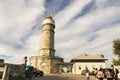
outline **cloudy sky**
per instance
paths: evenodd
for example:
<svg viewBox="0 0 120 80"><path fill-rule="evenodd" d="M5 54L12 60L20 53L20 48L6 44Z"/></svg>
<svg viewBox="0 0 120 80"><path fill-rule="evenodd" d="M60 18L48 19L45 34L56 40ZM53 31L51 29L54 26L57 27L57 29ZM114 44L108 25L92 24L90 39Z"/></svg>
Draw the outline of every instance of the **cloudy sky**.
<svg viewBox="0 0 120 80"><path fill-rule="evenodd" d="M22 63L24 55L29 57L38 55L41 44L41 24L45 17L48 15L47 12L52 16L55 21L55 42L56 56L59 56L65 58L64 60L67 61L83 53L93 54L97 53L98 54L104 54L105 58L111 59L115 57L113 53L112 52L112 41L117 38L120 38L120 0L0 0L0 57L1 59L5 59L5 62L12 63Z"/></svg>

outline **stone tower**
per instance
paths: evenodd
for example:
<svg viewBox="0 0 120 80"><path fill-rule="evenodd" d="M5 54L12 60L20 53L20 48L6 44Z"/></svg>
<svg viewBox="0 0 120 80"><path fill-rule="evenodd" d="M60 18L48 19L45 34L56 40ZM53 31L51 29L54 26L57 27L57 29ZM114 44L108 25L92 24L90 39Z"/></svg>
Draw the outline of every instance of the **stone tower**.
<svg viewBox="0 0 120 80"><path fill-rule="evenodd" d="M63 62L63 58L59 57L57 57L55 56L54 41L54 36L55 32L54 31L55 27L55 23L53 19L51 18L53 17L48 16L50 17L46 17L43 22L42 25L42 40L41 47L39 53L39 55L38 56L34 56L30 57L30 65L33 66L38 69L44 71L44 73L57 73L58 71L59 70L57 65L56 64L56 63Z"/></svg>
<svg viewBox="0 0 120 80"><path fill-rule="evenodd" d="M40 56L49 57L54 57L55 55L54 42L54 35L55 31L54 33L55 24L54 19L53 21L52 17L49 17L45 18L45 19L42 24L42 43L40 51Z"/></svg>

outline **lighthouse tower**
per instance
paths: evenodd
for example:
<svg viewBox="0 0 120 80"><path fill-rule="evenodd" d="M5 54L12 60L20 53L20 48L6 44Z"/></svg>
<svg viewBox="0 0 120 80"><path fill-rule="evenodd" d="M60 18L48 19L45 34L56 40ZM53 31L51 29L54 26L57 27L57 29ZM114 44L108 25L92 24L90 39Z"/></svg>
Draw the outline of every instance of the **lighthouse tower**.
<svg viewBox="0 0 120 80"><path fill-rule="evenodd" d="M53 21L52 17L48 16L50 17L46 17L42 24L42 43L40 51L40 56L47 57L54 57L55 55L54 42L54 35L55 31L54 33L55 24L54 19Z"/></svg>
<svg viewBox="0 0 120 80"><path fill-rule="evenodd" d="M55 55L54 42L54 38L55 30L54 32L55 26L55 21L51 18L53 17L48 16L50 17L46 17L43 21L42 26L42 36L41 47L39 51L39 55L38 56L34 56L30 57L30 65L35 67L36 69L44 71L44 73L48 74L49 73L55 73L60 72L57 70L59 70L57 65L56 64L56 63L63 62L63 58L59 57L56 57Z"/></svg>

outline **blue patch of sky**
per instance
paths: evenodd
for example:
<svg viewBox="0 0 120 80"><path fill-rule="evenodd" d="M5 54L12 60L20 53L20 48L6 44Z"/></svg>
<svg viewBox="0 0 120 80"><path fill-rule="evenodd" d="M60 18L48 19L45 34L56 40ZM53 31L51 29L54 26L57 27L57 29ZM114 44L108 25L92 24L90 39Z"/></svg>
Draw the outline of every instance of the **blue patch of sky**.
<svg viewBox="0 0 120 80"><path fill-rule="evenodd" d="M47 10L51 10L55 12L56 13L63 9L70 4L73 0L45 0L45 4L44 5L46 9Z"/></svg>
<svg viewBox="0 0 120 80"><path fill-rule="evenodd" d="M32 34L33 36L34 32L38 31L36 30L41 30L42 28L42 22L45 16L44 17L44 13L41 17L41 15L38 15L38 16L35 21L34 21L32 26L31 27L31 28L27 33L22 36L20 40L21 40L24 45L26 41Z"/></svg>
<svg viewBox="0 0 120 80"><path fill-rule="evenodd" d="M17 49L23 49L24 47L22 45L18 44L14 44L13 47Z"/></svg>
<svg viewBox="0 0 120 80"><path fill-rule="evenodd" d="M108 5L103 5L106 7L113 6L111 7L116 6L120 6L120 0L109 0L105 3Z"/></svg>
<svg viewBox="0 0 120 80"><path fill-rule="evenodd" d="M111 44L111 41L109 41L103 44L101 44L97 46L91 47L89 50L93 51L91 50L95 51L93 50L100 49L98 50L103 49L101 48ZM109 48L109 47L108 46L108 48Z"/></svg>
<svg viewBox="0 0 120 80"><path fill-rule="evenodd" d="M93 0L85 6L82 10L83 11L80 11L78 15L77 15L72 19L76 19L87 14L88 13L92 10L94 9L95 1Z"/></svg>
<svg viewBox="0 0 120 80"><path fill-rule="evenodd" d="M65 24L68 25L69 24L74 20L83 16L87 14L91 11L95 9L95 1L93 0L89 3L84 7L83 7L82 11L79 12L78 15L77 15L67 23Z"/></svg>
<svg viewBox="0 0 120 80"><path fill-rule="evenodd" d="M23 45L16 42L15 43L4 40L0 40L0 43L4 43L8 45L17 49L23 49L25 47L21 46Z"/></svg>
<svg viewBox="0 0 120 80"><path fill-rule="evenodd" d="M27 34L23 35L20 39L23 44L27 43L26 42L27 39L28 41L28 38L32 35L33 35L34 30L30 30ZM19 46L16 45L16 49L18 47L19 49Z"/></svg>
<svg viewBox="0 0 120 80"><path fill-rule="evenodd" d="M25 44L27 39L33 34L33 30L30 30L28 33L23 35L20 39L23 44ZM16 49L18 47L19 49L19 46L16 46Z"/></svg>
<svg viewBox="0 0 120 80"><path fill-rule="evenodd" d="M5 41L5 40L2 42L8 45L17 49L23 49L24 47L23 48L22 44L16 42L12 43L14 42Z"/></svg>
<svg viewBox="0 0 120 80"><path fill-rule="evenodd" d="M4 55L0 55L0 58L4 59L8 59L12 58L12 56Z"/></svg>
<svg viewBox="0 0 120 80"><path fill-rule="evenodd" d="M96 25L93 26L89 28L85 31L83 32L84 36L86 34L87 36L87 33L94 32L96 32L100 30L110 28L114 26L115 27L114 25L120 24L120 22L119 15L117 18L106 23L102 23L102 24L96 26Z"/></svg>
<svg viewBox="0 0 120 80"><path fill-rule="evenodd" d="M94 32L99 31L99 30L112 27L112 25L120 24L120 22L119 17L118 19L114 20L111 22L104 24L98 25L100 26L96 26L93 28L88 30L90 30Z"/></svg>
<svg viewBox="0 0 120 80"><path fill-rule="evenodd" d="M107 25L118 24L120 24L120 16L119 16L115 19L117 20L112 20L114 21L110 22L111 23Z"/></svg>
<svg viewBox="0 0 120 80"><path fill-rule="evenodd" d="M96 27L93 29L91 30L94 32L98 31L104 28L104 25L103 27L99 26L100 27Z"/></svg>
<svg viewBox="0 0 120 80"><path fill-rule="evenodd" d="M42 27L42 23L44 18L44 13L41 17L41 15L38 15L38 16L34 22L35 23L32 27L31 30L41 30L42 29L41 25Z"/></svg>
<svg viewBox="0 0 120 80"><path fill-rule="evenodd" d="M24 48L23 44L20 43L16 41L16 43L13 39L14 42L10 42L6 40L0 40L0 44L1 42L4 46L4 44L10 46L12 49L12 47L18 49L23 49Z"/></svg>
<svg viewBox="0 0 120 80"><path fill-rule="evenodd" d="M15 48L18 49L23 49L25 47L23 45L16 42L14 43L6 42L6 44L10 45L10 46Z"/></svg>
<svg viewBox="0 0 120 80"><path fill-rule="evenodd" d="M90 35L92 36L88 37L88 42L91 42L98 38L98 35L94 34L96 35Z"/></svg>

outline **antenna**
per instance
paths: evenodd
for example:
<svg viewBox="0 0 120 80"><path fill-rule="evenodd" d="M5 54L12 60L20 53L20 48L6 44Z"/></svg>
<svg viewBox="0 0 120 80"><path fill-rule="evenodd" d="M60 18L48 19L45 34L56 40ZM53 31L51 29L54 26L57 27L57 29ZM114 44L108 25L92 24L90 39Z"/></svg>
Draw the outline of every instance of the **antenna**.
<svg viewBox="0 0 120 80"><path fill-rule="evenodd" d="M54 10L46 10L46 12L45 12L48 17L52 16L50 17L54 16L52 15L56 13L55 12Z"/></svg>

